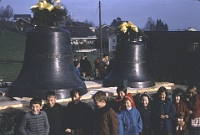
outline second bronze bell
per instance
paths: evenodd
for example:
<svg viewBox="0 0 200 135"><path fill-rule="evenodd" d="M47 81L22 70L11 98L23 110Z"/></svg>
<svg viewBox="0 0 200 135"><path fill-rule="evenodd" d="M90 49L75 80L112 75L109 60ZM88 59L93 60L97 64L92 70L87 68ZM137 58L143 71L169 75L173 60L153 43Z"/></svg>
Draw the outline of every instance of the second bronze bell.
<svg viewBox="0 0 200 135"><path fill-rule="evenodd" d="M124 41L116 45L116 53L111 71L105 78L103 81L103 86L106 87L122 86L123 85L128 87L137 88L144 88L151 87L155 85L153 78L149 75L147 70L146 68L145 49L143 44L139 42L131 41Z"/></svg>

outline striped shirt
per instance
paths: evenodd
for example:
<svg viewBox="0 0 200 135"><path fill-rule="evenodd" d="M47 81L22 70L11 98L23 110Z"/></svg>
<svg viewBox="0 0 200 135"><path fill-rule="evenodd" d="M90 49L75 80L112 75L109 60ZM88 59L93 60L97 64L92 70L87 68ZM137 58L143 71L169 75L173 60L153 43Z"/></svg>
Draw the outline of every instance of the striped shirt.
<svg viewBox="0 0 200 135"><path fill-rule="evenodd" d="M27 112L24 116L22 120L21 124L19 128L20 133L23 135L48 135L50 127L46 113L44 111L40 111L39 114L36 115L34 114L30 111L31 112Z"/></svg>

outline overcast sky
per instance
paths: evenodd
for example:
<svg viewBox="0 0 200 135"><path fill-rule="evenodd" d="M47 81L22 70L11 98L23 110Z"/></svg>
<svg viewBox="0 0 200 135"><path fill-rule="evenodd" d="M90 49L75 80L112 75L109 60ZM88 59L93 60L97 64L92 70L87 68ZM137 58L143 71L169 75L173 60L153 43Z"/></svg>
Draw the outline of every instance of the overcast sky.
<svg viewBox="0 0 200 135"><path fill-rule="evenodd" d="M161 19L163 22L168 24L169 30L186 29L190 27L197 28L195 29L200 30L200 1L196 0L101 0L102 20L102 24L104 23L110 25L113 20L119 17L124 21L130 21L140 28L143 28L148 19L148 17L152 17L153 20ZM69 14L71 15L74 20L83 21L87 20L93 22L97 27L99 24L99 0L61 0L61 3L65 5L68 10ZM1 0L0 6L5 6L10 5L13 9L15 14L31 14L30 7L33 5L38 3L38 0Z"/></svg>

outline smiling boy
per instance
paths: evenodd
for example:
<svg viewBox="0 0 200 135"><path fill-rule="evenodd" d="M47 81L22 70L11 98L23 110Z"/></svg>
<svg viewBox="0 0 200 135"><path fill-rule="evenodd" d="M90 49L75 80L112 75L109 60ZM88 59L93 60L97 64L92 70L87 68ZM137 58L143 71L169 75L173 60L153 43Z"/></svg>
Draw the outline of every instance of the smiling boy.
<svg viewBox="0 0 200 135"><path fill-rule="evenodd" d="M60 135L64 134L63 124L64 120L63 122L64 116L64 106L60 105L61 104L56 103L57 98L55 92L53 91L47 91L46 96L46 105L45 103L42 109L46 112L46 113L48 117L48 119L50 126L50 130L49 135L58 135L56 134Z"/></svg>
<svg viewBox="0 0 200 135"><path fill-rule="evenodd" d="M42 100L39 98L34 98L30 101L30 105L31 111L26 113L23 118L19 128L20 133L23 135L48 135L50 126L48 122L48 119L46 113L44 111L40 111L40 110L42 107Z"/></svg>

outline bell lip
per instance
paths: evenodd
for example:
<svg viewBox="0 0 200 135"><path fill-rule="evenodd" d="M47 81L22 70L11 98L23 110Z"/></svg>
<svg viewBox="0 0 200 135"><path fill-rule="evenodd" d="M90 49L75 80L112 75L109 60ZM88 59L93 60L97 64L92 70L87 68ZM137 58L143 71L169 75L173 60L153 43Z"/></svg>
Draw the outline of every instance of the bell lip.
<svg viewBox="0 0 200 135"><path fill-rule="evenodd" d="M147 88L155 86L155 82L152 80L140 82L134 82L128 81L128 82L127 84L123 84L123 80L112 80L104 79L103 81L103 85L101 86L106 87L117 87L122 86L134 88Z"/></svg>

